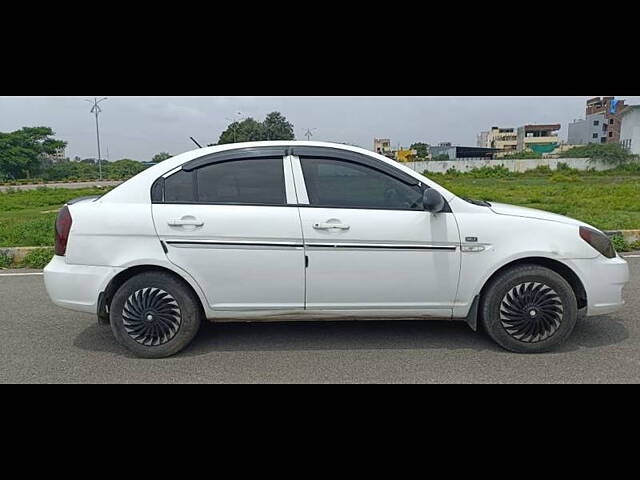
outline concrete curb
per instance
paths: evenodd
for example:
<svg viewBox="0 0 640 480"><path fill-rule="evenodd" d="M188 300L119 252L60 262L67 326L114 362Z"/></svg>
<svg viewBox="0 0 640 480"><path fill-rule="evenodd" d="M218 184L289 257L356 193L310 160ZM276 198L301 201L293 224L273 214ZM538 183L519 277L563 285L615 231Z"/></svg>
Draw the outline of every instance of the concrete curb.
<svg viewBox="0 0 640 480"><path fill-rule="evenodd" d="M629 243L634 243L640 241L640 230L608 230L604 232L610 236L616 235L620 235Z"/></svg>
<svg viewBox="0 0 640 480"><path fill-rule="evenodd" d="M18 265L24 259L26 255L32 251L45 248L47 249L52 247L0 247L0 255L4 255L8 257L14 265Z"/></svg>

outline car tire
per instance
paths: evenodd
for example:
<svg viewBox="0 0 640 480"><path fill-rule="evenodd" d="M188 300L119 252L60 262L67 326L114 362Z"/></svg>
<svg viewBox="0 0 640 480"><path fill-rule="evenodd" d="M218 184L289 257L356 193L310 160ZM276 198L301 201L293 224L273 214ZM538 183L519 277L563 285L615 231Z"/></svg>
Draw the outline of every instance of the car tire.
<svg viewBox="0 0 640 480"><path fill-rule="evenodd" d="M111 303L110 312L110 325L116 339L137 356L145 358L163 358L176 354L187 346L195 336L201 324L203 315L199 299L185 282L168 273L158 272L148 272L136 275L125 282L116 292Z"/></svg>
<svg viewBox="0 0 640 480"><path fill-rule="evenodd" d="M502 347L510 351L520 353L536 353L547 352L566 340L575 327L578 311L576 296L572 288L564 278L550 269L536 265L520 265L504 271L491 280L482 296L480 310L481 322L489 336Z"/></svg>

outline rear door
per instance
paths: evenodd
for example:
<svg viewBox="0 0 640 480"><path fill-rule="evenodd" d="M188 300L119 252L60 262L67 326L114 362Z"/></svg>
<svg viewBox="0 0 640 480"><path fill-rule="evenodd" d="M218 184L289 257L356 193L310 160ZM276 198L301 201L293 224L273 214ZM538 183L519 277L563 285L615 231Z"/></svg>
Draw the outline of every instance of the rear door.
<svg viewBox="0 0 640 480"><path fill-rule="evenodd" d="M156 191L153 206L153 216L157 232L167 248L167 255L171 262L188 272L201 286L211 307L218 310L237 311L303 309L305 264L302 235L292 178L290 161L280 151L252 149L242 156L235 152L231 156L198 161L175 172L160 181L163 192L161 197Z"/></svg>
<svg viewBox="0 0 640 480"><path fill-rule="evenodd" d="M306 252L308 259L306 301L307 309L351 310L358 309L389 310L418 310L426 316L449 317L452 312L460 269L459 232L452 213L431 214L423 210L422 197L425 186L411 177L396 175L386 164L377 169L376 160L362 163L351 155L325 154L320 150L305 155L301 153L293 159Z"/></svg>

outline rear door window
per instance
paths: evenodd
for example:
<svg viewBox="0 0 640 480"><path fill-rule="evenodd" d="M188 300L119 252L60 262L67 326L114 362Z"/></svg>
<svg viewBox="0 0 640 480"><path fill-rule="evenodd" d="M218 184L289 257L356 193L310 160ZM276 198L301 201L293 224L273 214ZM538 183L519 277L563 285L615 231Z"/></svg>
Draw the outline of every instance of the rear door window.
<svg viewBox="0 0 640 480"><path fill-rule="evenodd" d="M286 196L283 163L282 158L260 158L258 159L245 159L214 164L203 167L197 170L197 186L198 202L203 203L257 204L274 205L286 205Z"/></svg>
<svg viewBox="0 0 640 480"><path fill-rule="evenodd" d="M164 179L164 202L174 203L230 204L247 205L286 205L286 191L282 158L258 158L237 160L210 164L189 172L181 170Z"/></svg>

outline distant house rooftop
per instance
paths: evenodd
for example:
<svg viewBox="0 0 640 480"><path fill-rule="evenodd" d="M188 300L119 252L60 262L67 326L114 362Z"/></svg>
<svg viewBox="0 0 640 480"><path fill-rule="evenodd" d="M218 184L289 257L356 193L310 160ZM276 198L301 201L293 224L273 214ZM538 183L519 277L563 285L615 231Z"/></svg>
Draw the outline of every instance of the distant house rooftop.
<svg viewBox="0 0 640 480"><path fill-rule="evenodd" d="M536 125L526 125L525 124L524 129L528 131L551 131L560 130L561 126L560 124L538 124Z"/></svg>

